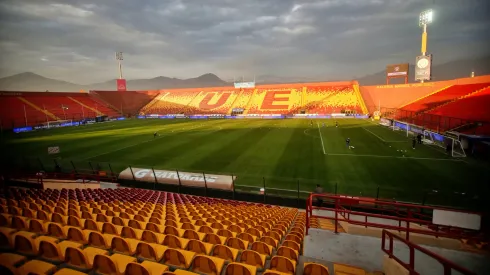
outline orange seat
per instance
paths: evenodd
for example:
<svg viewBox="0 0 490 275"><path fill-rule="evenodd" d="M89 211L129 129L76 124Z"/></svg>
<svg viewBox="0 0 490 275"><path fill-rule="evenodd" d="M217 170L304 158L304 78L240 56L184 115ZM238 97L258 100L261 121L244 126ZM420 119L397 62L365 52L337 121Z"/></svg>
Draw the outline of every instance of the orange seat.
<svg viewBox="0 0 490 275"><path fill-rule="evenodd" d="M272 270L282 272L288 274L295 274L296 266L296 262L293 261L285 257L281 256L275 256L271 259L270 268Z"/></svg>
<svg viewBox="0 0 490 275"><path fill-rule="evenodd" d="M186 250L194 252L197 254L200 254L209 255L213 247L213 245L208 243L200 242L202 241L191 239L193 240L189 240Z"/></svg>
<svg viewBox="0 0 490 275"><path fill-rule="evenodd" d="M263 269L265 266L266 259L266 255L262 255L255 251L250 250L246 250L244 251L243 251L240 257L240 262L246 264L259 268Z"/></svg>
<svg viewBox="0 0 490 275"><path fill-rule="evenodd" d="M210 275L220 275L224 264L224 260L220 258L212 257L213 256L196 255L192 261L191 267L190 271L198 272L198 273Z"/></svg>
<svg viewBox="0 0 490 275"><path fill-rule="evenodd" d="M248 241L246 241L236 238L228 238L226 245L233 248L241 250L244 250L248 248Z"/></svg>
<svg viewBox="0 0 490 275"><path fill-rule="evenodd" d="M329 273L328 268L320 264L314 263L305 263L304 265L304 269L303 274L306 275L329 275Z"/></svg>
<svg viewBox="0 0 490 275"><path fill-rule="evenodd" d="M162 259L165 251L166 251L167 247L157 244L152 244L143 242L139 242L136 249L135 256L147 259L158 262Z"/></svg>
<svg viewBox="0 0 490 275"><path fill-rule="evenodd" d="M285 246L281 246L277 251L277 255L285 257L297 262L298 260L298 251L295 250L291 248Z"/></svg>
<svg viewBox="0 0 490 275"><path fill-rule="evenodd" d="M273 251L273 247L263 242L258 241L253 243L252 242L251 250L258 252L260 254L268 256L271 256Z"/></svg>
<svg viewBox="0 0 490 275"><path fill-rule="evenodd" d="M193 252L177 249L168 248L164 253L163 259L162 262L166 265L174 266L175 267L187 269L190 265L195 253Z"/></svg>
<svg viewBox="0 0 490 275"><path fill-rule="evenodd" d="M153 262L148 261L144 261L144 262L140 264L135 262L131 262L127 264L125 271L125 274L130 275L159 275L163 274L169 269L168 266L161 264Z"/></svg>
<svg viewBox="0 0 490 275"><path fill-rule="evenodd" d="M52 264L43 261L35 260L31 260L18 268L18 275L22 275L37 274L41 275L46 274L50 274L55 271L56 271L56 266Z"/></svg>
<svg viewBox="0 0 490 275"><path fill-rule="evenodd" d="M239 251L239 250L223 245L215 245L212 252L212 256L217 257L223 259L227 261L236 261Z"/></svg>
<svg viewBox="0 0 490 275"><path fill-rule="evenodd" d="M256 268L256 267L241 263L231 263L226 267L225 274L228 275L255 275L257 271Z"/></svg>

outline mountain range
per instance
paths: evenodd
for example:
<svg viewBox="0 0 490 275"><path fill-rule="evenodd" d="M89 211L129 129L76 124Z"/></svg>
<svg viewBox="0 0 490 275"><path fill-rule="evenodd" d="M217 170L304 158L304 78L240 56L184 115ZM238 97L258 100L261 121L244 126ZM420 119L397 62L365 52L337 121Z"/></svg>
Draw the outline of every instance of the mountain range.
<svg viewBox="0 0 490 275"><path fill-rule="evenodd" d="M0 78L0 91L40 91L63 92L73 92L81 90L116 90L116 80L114 79L104 82L85 85L80 85L64 81L47 78L31 72L26 72L6 77ZM150 90L184 88L215 87L233 86L233 82L226 82L211 72L197 77L186 79L173 78L162 76L149 79L141 79L127 80L127 84L128 90ZM434 81L446 80L465 77L470 77L472 70L477 75L485 75L490 74L490 56L482 58L474 59L459 60L433 66L432 68ZM256 77L257 84L268 84L312 82L327 81L338 81L338 79L332 79L316 77L309 78L305 77L284 77L272 75L261 75ZM385 83L385 70L374 73L357 79L361 85L381 85ZM409 70L410 82L414 82L414 75L415 65L410 65ZM396 79L392 82L397 83ZM403 81L401 78L397 81Z"/></svg>

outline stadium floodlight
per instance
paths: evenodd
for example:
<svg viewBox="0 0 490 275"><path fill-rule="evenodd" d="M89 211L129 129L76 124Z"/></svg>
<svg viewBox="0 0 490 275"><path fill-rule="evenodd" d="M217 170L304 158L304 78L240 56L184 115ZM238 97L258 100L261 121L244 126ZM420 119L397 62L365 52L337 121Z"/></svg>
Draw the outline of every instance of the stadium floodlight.
<svg viewBox="0 0 490 275"><path fill-rule="evenodd" d="M426 10L420 13L419 18L419 26L422 27L431 23L432 23L433 19L433 12L430 8L429 10Z"/></svg>
<svg viewBox="0 0 490 275"><path fill-rule="evenodd" d="M122 79L122 65L121 61L123 60L123 53L121 52L116 52L115 55L115 57L118 62L119 75L119 79Z"/></svg>

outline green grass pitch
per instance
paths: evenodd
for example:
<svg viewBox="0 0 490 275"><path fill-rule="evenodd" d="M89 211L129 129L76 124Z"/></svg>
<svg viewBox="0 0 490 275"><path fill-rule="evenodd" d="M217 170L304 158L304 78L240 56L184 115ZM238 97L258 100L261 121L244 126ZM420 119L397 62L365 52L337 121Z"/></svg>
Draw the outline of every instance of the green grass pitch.
<svg viewBox="0 0 490 275"><path fill-rule="evenodd" d="M431 146L419 145L413 151L410 140L401 132L395 132L367 120L339 119L339 127L335 128L335 120L315 120L312 127L308 119L267 120L263 119L209 120L189 120L133 119L75 127L61 128L42 131L16 134L4 133L1 145L4 159L18 162L21 155L37 166L41 162L46 170L54 169L53 158L57 158L64 171L72 171L72 161L78 171L89 171L97 165L108 171L109 164L116 173L130 166L136 167L236 175L236 188L244 190L253 186L262 187L265 181L266 189L298 190L298 185L304 197L319 184L328 192L359 196L376 197L406 201L462 206L474 199L489 193L485 183L489 182L490 172L469 158L458 159L447 155L440 149ZM47 155L48 146L59 146L61 152L57 155ZM295 196L293 191L274 190L277 194ZM353 149L346 148L345 138L350 138ZM154 132L160 133L157 138L152 137Z"/></svg>

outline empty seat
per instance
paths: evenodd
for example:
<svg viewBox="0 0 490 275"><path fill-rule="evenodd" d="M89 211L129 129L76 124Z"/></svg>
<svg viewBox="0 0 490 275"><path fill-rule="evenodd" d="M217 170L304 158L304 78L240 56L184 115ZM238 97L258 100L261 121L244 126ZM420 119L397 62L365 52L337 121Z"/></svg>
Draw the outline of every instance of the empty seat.
<svg viewBox="0 0 490 275"><path fill-rule="evenodd" d="M143 242L139 242L137 246L135 256L147 259L158 262L163 258L164 253L167 248L167 247L157 244L151 244Z"/></svg>
<svg viewBox="0 0 490 275"><path fill-rule="evenodd" d="M37 260L31 260L18 268L18 273L19 275L38 274L42 275L45 274L50 274L56 270L56 266L52 264L43 261Z"/></svg>
<svg viewBox="0 0 490 275"><path fill-rule="evenodd" d="M257 271L256 268L256 267L241 263L231 263L226 267L225 274L228 275L255 275Z"/></svg>
<svg viewBox="0 0 490 275"><path fill-rule="evenodd" d="M203 274L214 275L220 275L224 264L224 260L220 258L210 256L196 255L192 261L191 268L190 270L196 272Z"/></svg>
<svg viewBox="0 0 490 275"><path fill-rule="evenodd" d="M194 252L193 252L177 249L168 248L164 253L164 255L162 261L165 265L169 265L177 268L181 268L188 269L195 254Z"/></svg>
<svg viewBox="0 0 490 275"><path fill-rule="evenodd" d="M250 250L246 250L244 251L243 251L240 257L240 262L246 264L262 269L265 267L266 255L262 255L255 251Z"/></svg>
<svg viewBox="0 0 490 275"><path fill-rule="evenodd" d="M133 262L128 263L126 267L125 274L132 275L160 275L167 271L169 269L168 266L161 264L153 262L147 261L142 262L141 264Z"/></svg>
<svg viewBox="0 0 490 275"><path fill-rule="evenodd" d="M329 273L328 268L320 264L314 263L305 263L304 265L304 269L303 274L306 275L329 275Z"/></svg>
<svg viewBox="0 0 490 275"><path fill-rule="evenodd" d="M216 245L213 247L212 256L217 257L223 259L227 261L236 261L239 250L223 245Z"/></svg>
<svg viewBox="0 0 490 275"><path fill-rule="evenodd" d="M213 245L211 244L202 242L198 240L189 240L186 250L194 252L197 254L200 254L209 255L213 247Z"/></svg>
<svg viewBox="0 0 490 275"><path fill-rule="evenodd" d="M277 271L289 274L295 274L296 266L296 262L294 262L288 258L281 256L275 256L271 259L270 268L272 270Z"/></svg>

